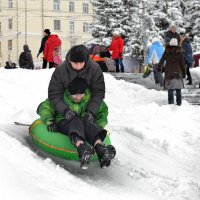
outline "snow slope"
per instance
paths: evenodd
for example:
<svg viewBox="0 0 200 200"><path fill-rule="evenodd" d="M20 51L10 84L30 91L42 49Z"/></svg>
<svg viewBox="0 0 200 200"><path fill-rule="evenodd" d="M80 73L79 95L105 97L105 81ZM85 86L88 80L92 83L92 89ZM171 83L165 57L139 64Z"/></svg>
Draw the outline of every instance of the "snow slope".
<svg viewBox="0 0 200 200"><path fill-rule="evenodd" d="M182 106L167 105L167 93L163 91L148 90L138 85L116 80L110 75L105 74L106 88L106 96L105 100L109 108L109 122L107 128L111 134L111 139L113 144L117 150L117 155L110 167L106 169L101 169L98 163L91 163L89 170L80 170L78 162L59 159L45 154L35 149L28 134L28 127L14 125L13 121L19 121L25 123L32 123L37 117L36 110L39 103L47 98L47 93L48 85L53 69L37 70L28 70L18 69L10 70L0 69L0 83L1 87L0 96L0 103L1 107L0 118L0 199L4 200L13 199L17 200L34 199L47 199L51 200L58 199L62 200L67 199L99 199L106 198L110 199L169 200L198 200L200 197L200 160L200 107L190 105L184 100Z"/></svg>

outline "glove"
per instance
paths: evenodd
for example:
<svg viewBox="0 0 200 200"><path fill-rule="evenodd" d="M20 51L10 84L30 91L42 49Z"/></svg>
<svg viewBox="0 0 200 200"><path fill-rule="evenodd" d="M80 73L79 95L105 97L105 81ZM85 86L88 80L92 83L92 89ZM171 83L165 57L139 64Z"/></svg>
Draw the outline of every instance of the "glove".
<svg viewBox="0 0 200 200"><path fill-rule="evenodd" d="M52 122L51 124L47 126L48 131L51 132L57 132L58 131L57 126L55 122Z"/></svg>
<svg viewBox="0 0 200 200"><path fill-rule="evenodd" d="M66 121L71 121L76 115L76 113L74 111L70 110L69 109L66 113L65 118L68 120Z"/></svg>
<svg viewBox="0 0 200 200"><path fill-rule="evenodd" d="M119 57L122 57L122 52L119 52Z"/></svg>
<svg viewBox="0 0 200 200"><path fill-rule="evenodd" d="M37 59L40 54L38 51L37 57Z"/></svg>
<svg viewBox="0 0 200 200"><path fill-rule="evenodd" d="M84 116L84 120L86 121L90 121L88 122L92 123L94 122L94 118L92 113L88 111L86 112L85 112Z"/></svg>

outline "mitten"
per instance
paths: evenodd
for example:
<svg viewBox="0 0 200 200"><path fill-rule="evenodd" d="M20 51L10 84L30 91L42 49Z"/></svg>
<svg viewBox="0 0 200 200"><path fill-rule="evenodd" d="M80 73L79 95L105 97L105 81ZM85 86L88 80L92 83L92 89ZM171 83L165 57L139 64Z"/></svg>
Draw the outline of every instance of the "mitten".
<svg viewBox="0 0 200 200"><path fill-rule="evenodd" d="M84 119L86 121L88 121L92 123L94 122L94 118L93 115L90 111L86 111L88 112L85 112Z"/></svg>
<svg viewBox="0 0 200 200"><path fill-rule="evenodd" d="M58 131L57 126L55 122L53 122L47 126L48 131L51 132L57 132Z"/></svg>
<svg viewBox="0 0 200 200"><path fill-rule="evenodd" d="M74 111L70 110L69 109L66 113L65 118L68 120L66 121L71 121L76 115L76 113Z"/></svg>

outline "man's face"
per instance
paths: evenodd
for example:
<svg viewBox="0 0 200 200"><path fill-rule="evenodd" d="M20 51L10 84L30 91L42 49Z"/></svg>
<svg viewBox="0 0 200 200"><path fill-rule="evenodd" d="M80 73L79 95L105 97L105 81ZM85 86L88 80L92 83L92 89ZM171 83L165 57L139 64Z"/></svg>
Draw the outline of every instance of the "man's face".
<svg viewBox="0 0 200 200"><path fill-rule="evenodd" d="M176 27L172 27L171 30L174 34L176 31Z"/></svg>
<svg viewBox="0 0 200 200"><path fill-rule="evenodd" d="M79 71L84 67L85 63L86 62L73 62L69 61L71 64L72 68L78 71Z"/></svg>

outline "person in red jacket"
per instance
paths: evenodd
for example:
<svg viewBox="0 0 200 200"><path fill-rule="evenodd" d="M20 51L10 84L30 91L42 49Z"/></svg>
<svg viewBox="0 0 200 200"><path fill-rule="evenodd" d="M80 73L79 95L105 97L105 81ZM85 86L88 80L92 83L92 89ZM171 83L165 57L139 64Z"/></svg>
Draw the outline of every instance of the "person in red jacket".
<svg viewBox="0 0 200 200"><path fill-rule="evenodd" d="M47 61L48 63L49 61L49 68L51 68L55 66L54 60L53 55L54 57L54 52L56 49L60 49L60 47L62 43L58 36L59 35L54 34L50 34L52 35L49 35L47 40L45 44L44 53L44 57Z"/></svg>
<svg viewBox="0 0 200 200"><path fill-rule="evenodd" d="M121 72L124 72L123 58L123 53L124 43L123 39L122 39L120 34L117 30L113 32L113 36L110 46L108 50L111 51L112 51L112 58L115 62L116 68L116 72L120 72L120 70L119 65L121 68Z"/></svg>

